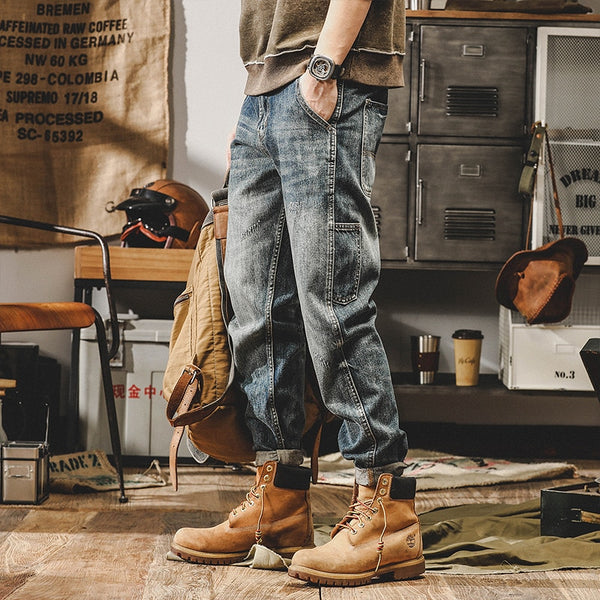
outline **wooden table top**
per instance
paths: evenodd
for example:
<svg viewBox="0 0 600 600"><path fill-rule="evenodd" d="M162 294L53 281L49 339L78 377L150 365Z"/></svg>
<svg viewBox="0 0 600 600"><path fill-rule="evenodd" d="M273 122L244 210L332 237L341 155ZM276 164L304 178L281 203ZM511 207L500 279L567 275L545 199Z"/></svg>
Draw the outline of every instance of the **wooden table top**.
<svg viewBox="0 0 600 600"><path fill-rule="evenodd" d="M111 274L113 280L172 282L187 281L188 274L194 253L193 249L135 248L109 247ZM103 279L101 251L98 246L75 246L75 252L74 275L75 279Z"/></svg>

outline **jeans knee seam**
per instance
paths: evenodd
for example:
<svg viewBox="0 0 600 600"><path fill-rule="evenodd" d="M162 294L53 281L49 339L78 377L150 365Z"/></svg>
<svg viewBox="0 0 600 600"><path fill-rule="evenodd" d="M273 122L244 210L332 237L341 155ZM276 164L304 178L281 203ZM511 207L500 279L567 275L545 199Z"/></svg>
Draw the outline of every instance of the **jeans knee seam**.
<svg viewBox="0 0 600 600"><path fill-rule="evenodd" d="M274 364L273 331L272 314L274 293L278 262L281 249L282 236L285 219L285 215L283 207L280 212L279 222L275 238L275 246L269 275L268 290L265 319L266 327L266 345L268 349L269 385L269 393L268 404L278 445L283 446L284 442L275 404L274 395Z"/></svg>
<svg viewBox="0 0 600 600"><path fill-rule="evenodd" d="M371 441L370 461L373 465L376 454L376 440L367 418L365 409L349 371L349 367L343 352L343 336L339 320L336 315L334 307L334 292L333 288L335 244L335 201L337 157L337 130L333 127L330 132L330 154L329 177L328 226L327 230L328 240L327 304L333 326L336 332L337 344L342 357L346 381L349 392L360 415L360 426ZM343 86L338 93L343 94ZM339 100L340 107L343 99Z"/></svg>
<svg viewBox="0 0 600 600"><path fill-rule="evenodd" d="M377 441L367 418L367 412L354 383L348 364L344 355L343 360L343 365L350 395L352 398L355 406L360 415L360 425L366 435L371 441L371 453L365 452L365 454L370 454L370 463L374 464L377 451Z"/></svg>

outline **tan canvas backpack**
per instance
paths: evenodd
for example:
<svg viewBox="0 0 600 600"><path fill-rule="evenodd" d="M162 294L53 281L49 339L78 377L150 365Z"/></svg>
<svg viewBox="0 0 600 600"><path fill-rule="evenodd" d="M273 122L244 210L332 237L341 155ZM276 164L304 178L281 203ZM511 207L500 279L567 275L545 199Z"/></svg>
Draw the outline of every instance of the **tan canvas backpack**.
<svg viewBox="0 0 600 600"><path fill-rule="evenodd" d="M223 273L227 228L227 187L213 193L213 207L205 219L196 248L185 289L176 299L174 305L174 322L171 334L168 360L163 381L164 394L167 401L167 417L174 429L170 450L170 469L173 488L178 486L176 464L178 448L186 427L190 441L201 451L217 460L227 463L249 463L255 459L251 435L244 418L247 399L237 384L232 363L227 328L231 315ZM307 385L305 399L306 432L317 426L312 456L313 462L313 482L317 480L317 462L320 437L323 423L332 419L320 400L312 371L307 374Z"/></svg>

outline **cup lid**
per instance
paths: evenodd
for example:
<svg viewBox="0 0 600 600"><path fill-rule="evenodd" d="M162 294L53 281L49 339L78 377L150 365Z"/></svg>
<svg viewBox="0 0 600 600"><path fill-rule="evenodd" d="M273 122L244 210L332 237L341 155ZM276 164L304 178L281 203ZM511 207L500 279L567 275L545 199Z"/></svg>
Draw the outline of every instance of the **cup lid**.
<svg viewBox="0 0 600 600"><path fill-rule="evenodd" d="M480 330L463 329L459 329L452 334L452 338L457 339L483 339L484 336Z"/></svg>

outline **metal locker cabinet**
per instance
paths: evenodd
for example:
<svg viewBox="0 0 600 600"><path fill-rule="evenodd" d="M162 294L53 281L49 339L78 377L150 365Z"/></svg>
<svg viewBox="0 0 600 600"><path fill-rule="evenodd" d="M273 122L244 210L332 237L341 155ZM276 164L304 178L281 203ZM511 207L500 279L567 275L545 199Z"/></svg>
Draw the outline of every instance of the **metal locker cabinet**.
<svg viewBox="0 0 600 600"><path fill-rule="evenodd" d="M417 155L417 193L415 211L415 258L422 261L429 260L476 262L503 262L513 253L521 248L523 205L518 193L518 184L522 162L522 151L520 147L500 146L419 145Z"/></svg>
<svg viewBox="0 0 600 600"><path fill-rule="evenodd" d="M406 37L406 53L403 61L404 87L390 89L388 94L389 98L388 102L389 108L384 130L384 134L399 135L406 135L409 133L410 113L411 72L412 38L412 30L408 26Z"/></svg>
<svg viewBox="0 0 600 600"><path fill-rule="evenodd" d="M451 135L514 138L524 134L526 110L527 29L521 28L422 26L421 31L421 42L419 66L419 95L418 134L423 135Z"/></svg>
<svg viewBox="0 0 600 600"><path fill-rule="evenodd" d="M382 261L399 260L406 261L407 237L408 170L410 165L407 160L409 148L407 143L390 143L382 142L379 146L376 163L377 173L372 192L371 203L379 232L381 256Z"/></svg>

